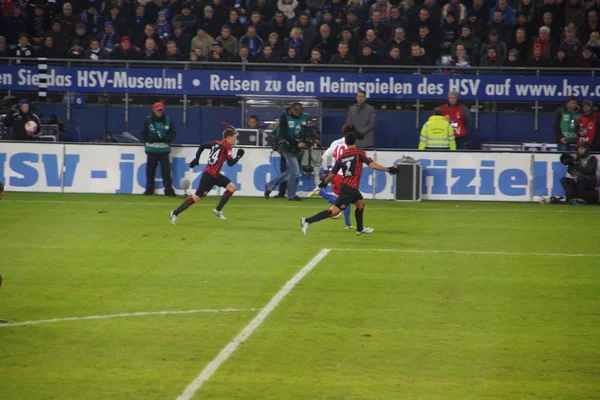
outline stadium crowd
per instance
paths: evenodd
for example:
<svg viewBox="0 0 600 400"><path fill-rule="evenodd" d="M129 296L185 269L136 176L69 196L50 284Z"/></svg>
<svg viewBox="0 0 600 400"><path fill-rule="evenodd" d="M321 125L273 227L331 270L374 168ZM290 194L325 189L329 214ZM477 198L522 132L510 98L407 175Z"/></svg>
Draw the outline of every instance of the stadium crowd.
<svg viewBox="0 0 600 400"><path fill-rule="evenodd" d="M0 0L2 15L0 22L0 57L32 58L37 57L101 60L105 59L130 60L192 61L380 65L451 65L461 69L474 66L535 67L564 67L591 68L600 66L599 0L425 0L418 2L411 0L191 0L74 0L70 3L59 0Z"/></svg>

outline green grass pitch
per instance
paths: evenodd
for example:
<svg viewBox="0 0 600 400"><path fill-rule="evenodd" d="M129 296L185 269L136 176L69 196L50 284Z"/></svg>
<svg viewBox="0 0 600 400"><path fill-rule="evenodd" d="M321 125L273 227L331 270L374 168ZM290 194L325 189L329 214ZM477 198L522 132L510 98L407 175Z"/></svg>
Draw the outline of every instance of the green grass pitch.
<svg viewBox="0 0 600 400"><path fill-rule="evenodd" d="M435 400L528 399L559 400L600 399L600 208L527 204L448 202L402 203L366 200L365 225L376 228L373 234L358 237L343 228L343 218L310 225L307 238L301 234L298 219L329 207L323 199L310 199L301 203L232 197L224 211L229 221L220 221L210 213L218 199L210 197L181 214L176 227L169 224L167 214L183 200L163 197L7 193L0 203L0 273L5 278L0 294L0 317L9 321L0 328L0 400L72 399L175 400L217 354L265 307L277 292L323 248L333 249L281 302L265 320L197 392L194 399L348 399ZM103 319L80 319L19 325L23 322L127 314ZM162 311L195 311L190 313L129 315Z"/></svg>

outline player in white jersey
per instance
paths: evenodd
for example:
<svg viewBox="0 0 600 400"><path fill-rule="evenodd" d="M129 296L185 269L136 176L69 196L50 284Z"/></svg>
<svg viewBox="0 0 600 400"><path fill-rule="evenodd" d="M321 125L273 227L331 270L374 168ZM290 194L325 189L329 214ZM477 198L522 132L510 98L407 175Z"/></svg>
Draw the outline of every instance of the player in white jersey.
<svg viewBox="0 0 600 400"><path fill-rule="evenodd" d="M330 169L335 165L339 156L346 151L348 147L345 142L345 135L349 132L354 132L354 126L351 124L345 124L342 128L342 137L339 139L334 141L322 156L324 172L327 174ZM333 193L329 193L324 189L317 187L311 192L309 193L307 197L313 197L320 196L325 199L331 204L335 204L340 190L340 186L342 179L342 171L340 170L332 181ZM347 207L343 212L344 216L346 229L355 229L351 222L351 207Z"/></svg>

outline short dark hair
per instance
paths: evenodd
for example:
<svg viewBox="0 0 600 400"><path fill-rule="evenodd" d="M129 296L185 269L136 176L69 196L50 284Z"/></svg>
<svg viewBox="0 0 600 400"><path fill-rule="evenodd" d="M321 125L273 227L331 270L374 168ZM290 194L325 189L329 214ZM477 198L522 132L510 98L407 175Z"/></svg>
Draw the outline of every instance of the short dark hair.
<svg viewBox="0 0 600 400"><path fill-rule="evenodd" d="M221 28L221 30L229 30L231 33L231 27L228 25L223 25Z"/></svg>
<svg viewBox="0 0 600 400"><path fill-rule="evenodd" d="M232 136L236 135L236 133L235 129L229 127L225 129L222 134L223 139L225 139Z"/></svg>
<svg viewBox="0 0 600 400"><path fill-rule="evenodd" d="M441 107L435 107L433 110L433 115L437 115L440 116L442 115L442 111Z"/></svg>
<svg viewBox="0 0 600 400"><path fill-rule="evenodd" d="M346 145L351 146L351 145L355 145L357 140L356 134L353 132L349 132L344 136Z"/></svg>
<svg viewBox="0 0 600 400"><path fill-rule="evenodd" d="M270 44L264 44L263 46L263 50L267 48L267 47L272 49L274 47Z"/></svg>
<svg viewBox="0 0 600 400"><path fill-rule="evenodd" d="M577 102L578 100L576 96L571 96L568 98L568 102L573 101Z"/></svg>
<svg viewBox="0 0 600 400"><path fill-rule="evenodd" d="M251 115L247 118L249 119L247 120L254 119L258 122L259 121L259 117L256 115Z"/></svg>
<svg viewBox="0 0 600 400"><path fill-rule="evenodd" d="M359 90L358 92L357 90L357 95L360 94L361 94L365 95L366 98L366 93L364 90Z"/></svg>

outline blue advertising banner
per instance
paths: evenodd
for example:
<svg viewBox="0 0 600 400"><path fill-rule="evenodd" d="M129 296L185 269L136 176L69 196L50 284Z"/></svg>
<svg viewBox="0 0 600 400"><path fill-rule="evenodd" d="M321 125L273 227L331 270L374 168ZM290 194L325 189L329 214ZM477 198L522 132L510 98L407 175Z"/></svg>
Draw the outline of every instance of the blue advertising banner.
<svg viewBox="0 0 600 400"><path fill-rule="evenodd" d="M569 96L588 98L600 97L600 79L596 77L547 76L461 75L432 74L426 75L411 74L365 73L303 72L189 70L97 67L49 67L48 86L49 91L91 93L103 92L112 93L132 93L166 95L179 94L210 96L257 95L315 96L321 98L352 98L358 90L364 90L371 99L406 99L439 100L452 91L458 91L463 100L530 101L560 101ZM19 90L36 91L38 84L37 66L12 66L2 65L0 69L0 90Z"/></svg>

